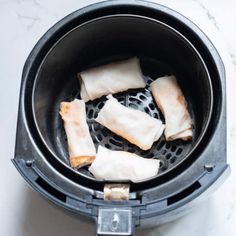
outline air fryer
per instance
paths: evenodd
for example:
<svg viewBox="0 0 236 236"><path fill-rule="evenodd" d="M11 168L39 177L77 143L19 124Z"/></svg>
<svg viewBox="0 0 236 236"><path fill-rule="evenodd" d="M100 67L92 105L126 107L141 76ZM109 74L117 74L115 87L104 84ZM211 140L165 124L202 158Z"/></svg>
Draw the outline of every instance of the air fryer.
<svg viewBox="0 0 236 236"><path fill-rule="evenodd" d="M30 54L23 68L18 118L15 154L13 162L20 173L32 187L53 202L83 217L88 217L96 222L98 235L133 235L135 227L149 227L170 221L190 211L194 205L210 194L225 178L230 171L226 161L226 123L225 78L224 67L220 57L213 45L197 26L175 11L160 5L144 1L117 1L99 2L76 11L55 24L38 42ZM104 200L104 188L109 184L114 186L117 182L96 180L91 174L86 166L77 170L70 167L68 159L67 142L62 120L59 114L60 101L71 101L75 98L80 98L80 86L76 76L76 72L110 62L138 56L147 85L145 89L137 89L113 95L125 106L138 109L164 121L164 117L153 101L148 85L159 76L175 74L187 100L194 127L193 139L187 142L179 140L168 142L163 137L147 151L141 150L97 123L93 120L105 103L105 98L97 99L86 103L87 120L92 138L96 146L100 144L112 150L123 150L135 153L145 158L159 158L161 163L159 173L156 177L140 182L125 182L129 188L128 200Z"/></svg>

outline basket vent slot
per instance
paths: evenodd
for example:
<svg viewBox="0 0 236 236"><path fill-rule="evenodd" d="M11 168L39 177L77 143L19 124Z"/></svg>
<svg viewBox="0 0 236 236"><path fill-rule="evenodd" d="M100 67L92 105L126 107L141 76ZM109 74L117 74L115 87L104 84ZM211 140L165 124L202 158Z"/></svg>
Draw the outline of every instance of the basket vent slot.
<svg viewBox="0 0 236 236"><path fill-rule="evenodd" d="M196 182L187 188L177 194L172 196L167 199L167 204L168 206L173 204L181 200L190 195L195 191L201 187L201 183L200 185L199 181L196 181Z"/></svg>
<svg viewBox="0 0 236 236"><path fill-rule="evenodd" d="M63 202L66 202L66 195L62 193L50 185L43 179L40 177L39 176L36 180L36 183L50 195L58 199Z"/></svg>

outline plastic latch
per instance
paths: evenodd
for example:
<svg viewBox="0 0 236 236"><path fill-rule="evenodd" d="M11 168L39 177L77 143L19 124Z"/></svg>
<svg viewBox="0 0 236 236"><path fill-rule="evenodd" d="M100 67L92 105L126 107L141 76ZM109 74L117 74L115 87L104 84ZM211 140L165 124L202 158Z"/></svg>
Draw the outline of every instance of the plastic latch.
<svg viewBox="0 0 236 236"><path fill-rule="evenodd" d="M130 208L100 208L98 214L98 220L97 235L131 235L132 233L132 209Z"/></svg>
<svg viewBox="0 0 236 236"><path fill-rule="evenodd" d="M120 201L125 200L129 200L129 195L130 185L128 184L105 184L104 189L104 200L118 200Z"/></svg>

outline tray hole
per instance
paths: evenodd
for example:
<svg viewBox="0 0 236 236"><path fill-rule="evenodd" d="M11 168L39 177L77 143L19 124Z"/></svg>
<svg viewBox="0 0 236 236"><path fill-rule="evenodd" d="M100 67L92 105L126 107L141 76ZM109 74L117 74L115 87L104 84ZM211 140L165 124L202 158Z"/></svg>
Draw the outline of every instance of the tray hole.
<svg viewBox="0 0 236 236"><path fill-rule="evenodd" d="M94 103L90 105L96 106L100 103L100 99L96 99L92 102Z"/></svg>
<svg viewBox="0 0 236 236"><path fill-rule="evenodd" d="M177 159L176 156L174 156L170 159L170 163L173 164L176 160Z"/></svg>
<svg viewBox="0 0 236 236"><path fill-rule="evenodd" d="M182 148L178 148L176 154L176 155L180 155L182 153L183 149Z"/></svg>
<svg viewBox="0 0 236 236"><path fill-rule="evenodd" d="M150 112L147 106L146 108L145 106L144 111L149 114Z"/></svg>
<svg viewBox="0 0 236 236"><path fill-rule="evenodd" d="M94 112L91 108L88 113L88 118L92 119L94 114Z"/></svg>
<svg viewBox="0 0 236 236"><path fill-rule="evenodd" d="M171 147L169 143L166 143L166 148L169 149Z"/></svg>
<svg viewBox="0 0 236 236"><path fill-rule="evenodd" d="M153 117L159 119L159 117L157 113L155 113L154 112Z"/></svg>
<svg viewBox="0 0 236 236"><path fill-rule="evenodd" d="M162 153L164 155L168 152L165 150L163 150Z"/></svg>
<svg viewBox="0 0 236 236"><path fill-rule="evenodd" d="M171 154L169 153L164 157L168 160L171 158Z"/></svg>
<svg viewBox="0 0 236 236"><path fill-rule="evenodd" d="M149 106L149 107L151 110L155 110L155 108L154 104L150 103Z"/></svg>
<svg viewBox="0 0 236 236"><path fill-rule="evenodd" d="M161 159L160 162L160 167L158 168L162 168L164 165L164 163Z"/></svg>
<svg viewBox="0 0 236 236"><path fill-rule="evenodd" d="M142 95L139 95L139 99L143 100L141 101L146 101L147 99L144 95L140 94Z"/></svg>
<svg viewBox="0 0 236 236"><path fill-rule="evenodd" d="M120 136L116 136L114 137L115 139L116 140L120 142L122 142L123 141L121 137Z"/></svg>
<svg viewBox="0 0 236 236"><path fill-rule="evenodd" d="M165 143L165 141L163 139L158 146L157 149L157 150L161 150Z"/></svg>
<svg viewBox="0 0 236 236"><path fill-rule="evenodd" d="M110 138L109 142L114 145L120 147L122 147L122 143L115 141L117 140L111 139Z"/></svg>
<svg viewBox="0 0 236 236"><path fill-rule="evenodd" d="M96 125L92 125L93 131L97 132L101 130L100 126L98 124L97 126L97 122Z"/></svg>
<svg viewBox="0 0 236 236"><path fill-rule="evenodd" d="M128 106L134 109L138 110L138 105L132 103Z"/></svg>
<svg viewBox="0 0 236 236"><path fill-rule="evenodd" d="M104 146L109 149L111 149L111 145L106 143Z"/></svg>
<svg viewBox="0 0 236 236"><path fill-rule="evenodd" d="M98 104L98 108L101 109L102 109L105 103L103 102L102 102Z"/></svg>
<svg viewBox="0 0 236 236"><path fill-rule="evenodd" d="M145 156L148 158L153 158L154 156L154 154L153 153L149 153Z"/></svg>
<svg viewBox="0 0 236 236"><path fill-rule="evenodd" d="M91 125L89 125L89 129L90 133L93 132L93 129Z"/></svg>
<svg viewBox="0 0 236 236"><path fill-rule="evenodd" d="M130 102L133 102L139 105L143 104L142 103L141 101L135 98L131 97L129 99Z"/></svg>
<svg viewBox="0 0 236 236"><path fill-rule="evenodd" d="M96 139L97 137L98 141L102 141L103 138L102 137L100 134L97 134Z"/></svg>

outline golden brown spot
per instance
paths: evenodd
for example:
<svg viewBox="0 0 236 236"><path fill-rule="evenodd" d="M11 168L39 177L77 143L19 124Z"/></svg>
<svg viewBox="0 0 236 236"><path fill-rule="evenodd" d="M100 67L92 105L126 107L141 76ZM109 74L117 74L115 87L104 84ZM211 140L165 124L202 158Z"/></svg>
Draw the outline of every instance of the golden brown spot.
<svg viewBox="0 0 236 236"><path fill-rule="evenodd" d="M186 101L184 97L185 96L179 95L178 94L177 100L179 103L184 105L185 107L186 105Z"/></svg>
<svg viewBox="0 0 236 236"><path fill-rule="evenodd" d="M62 102L60 105L60 112L59 112L62 117L66 115L68 112L70 108L70 104L66 102Z"/></svg>
<svg viewBox="0 0 236 236"><path fill-rule="evenodd" d="M91 163L95 160L95 156L77 156L75 157L70 157L70 163L71 167L75 168L79 168L86 165L93 164Z"/></svg>

